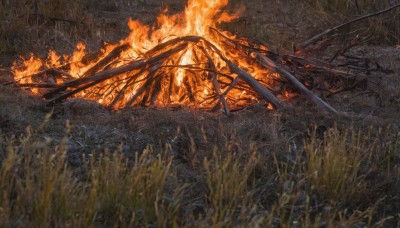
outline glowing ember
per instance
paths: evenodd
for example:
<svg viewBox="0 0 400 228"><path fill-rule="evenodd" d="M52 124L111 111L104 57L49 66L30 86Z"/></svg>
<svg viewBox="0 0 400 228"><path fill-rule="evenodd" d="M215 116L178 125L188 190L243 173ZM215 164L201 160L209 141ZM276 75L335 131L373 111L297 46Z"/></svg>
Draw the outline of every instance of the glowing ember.
<svg viewBox="0 0 400 228"><path fill-rule="evenodd" d="M180 105L211 109L223 108L228 113L230 109L256 103L262 100L267 101L266 106L270 109L283 104L274 96L284 99L290 97L287 91L280 92L282 85L279 74L274 73L262 66L248 50L255 50L259 53L267 53L267 48L235 37L227 32L220 32L213 28L219 23L228 22L238 17L239 13L232 15L220 10L227 5L228 0L189 0L184 12L170 16L166 14L159 15L156 23L152 27L144 25L139 21L129 20L130 35L115 45L105 45L100 52L89 54L85 53L85 45L79 43L72 55L60 57L52 50L46 60L35 58L32 54L30 58L14 64L13 69L15 81L24 87L28 87L33 93L43 96L54 103L73 96L92 100L116 109L138 105L153 106L161 106Z"/></svg>

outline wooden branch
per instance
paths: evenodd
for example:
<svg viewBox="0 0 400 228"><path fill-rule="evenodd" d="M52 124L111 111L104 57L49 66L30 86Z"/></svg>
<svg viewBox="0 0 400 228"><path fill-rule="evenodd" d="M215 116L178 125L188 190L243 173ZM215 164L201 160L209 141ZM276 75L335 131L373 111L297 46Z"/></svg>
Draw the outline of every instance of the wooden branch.
<svg viewBox="0 0 400 228"><path fill-rule="evenodd" d="M53 68L46 70L47 75L48 74L57 75L57 74L61 76L63 75L67 77L69 79L73 79L74 77L70 74L66 72L55 68Z"/></svg>
<svg viewBox="0 0 400 228"><path fill-rule="evenodd" d="M285 104L277 98L265 87L245 71L241 69L227 59L223 59L228 65L232 71L233 71L238 74L238 76L254 89L254 91L258 93L260 95L266 100L267 100L272 103L273 106L277 108L281 108L285 107Z"/></svg>
<svg viewBox="0 0 400 228"><path fill-rule="evenodd" d="M222 32L215 28L211 27L210 26L210 30L214 32L231 43L232 44L236 46L240 46L243 49L260 52L266 53L269 55L273 56L277 56L278 55L270 50L266 50L259 48L253 47L249 45L244 44L230 38L223 34ZM263 44L261 45L266 47L266 45ZM261 42L259 41L257 40L257 42Z"/></svg>
<svg viewBox="0 0 400 228"><path fill-rule="evenodd" d="M320 107L332 114L338 115L338 111L336 110L327 103L317 96L315 95L309 90L301 83L297 80L297 78L287 71L273 62L273 61L263 55L259 53L255 53L257 58L263 66L273 71L278 73L289 81L290 81L293 86L297 89L299 90L307 96L316 104Z"/></svg>
<svg viewBox="0 0 400 228"><path fill-rule="evenodd" d="M186 48L187 44L186 43L178 46L157 56L151 58L147 60L143 60L133 61L123 66L113 69L103 71L92 75L87 77L77 79L73 81L65 83L57 88L43 95L46 99L50 98L56 94L65 90L70 87L75 87L86 83L90 83L94 82L98 83L113 77L117 75L138 69L146 66L151 63L157 62L174 54Z"/></svg>
<svg viewBox="0 0 400 228"><path fill-rule="evenodd" d="M187 47L187 44L182 44L172 49L152 58L145 60L135 61L131 63L121 67L114 69L103 71L95 74L91 76L85 78L81 78L68 83L62 85L56 89L44 95L45 98L51 98L56 94L67 89L66 88L79 86L76 90L71 91L56 98L51 100L50 103L56 103L77 93L92 86L117 75L138 69L142 68L150 64L155 63L176 53L182 50ZM79 85L84 85L83 87Z"/></svg>
<svg viewBox="0 0 400 228"><path fill-rule="evenodd" d="M331 63L339 56L342 55L352 48L358 45L359 43L359 37L357 36L358 37L354 38L351 42L341 49L335 53L335 55L331 57L332 58L328 61Z"/></svg>
<svg viewBox="0 0 400 228"><path fill-rule="evenodd" d="M125 109L129 108L135 101L147 88L152 82L158 78L159 78L159 74L158 76L154 76L157 72L159 70L159 66L162 64L158 64L154 67L152 68L155 68L151 70L147 77L148 77L142 86L138 89L133 97L129 100L125 106Z"/></svg>
<svg viewBox="0 0 400 228"><path fill-rule="evenodd" d="M255 79L249 74L245 71L241 69L224 56L220 50L214 45L208 41L203 39L204 42L217 53L224 62L226 62L230 69L234 72L244 81L256 92L264 99L270 102L276 108L281 108L285 107L285 104L280 100L265 87L259 82Z"/></svg>
<svg viewBox="0 0 400 228"><path fill-rule="evenodd" d="M112 50L109 54L99 61L92 67L85 72L81 77L86 77L95 73L102 69L103 67L115 59L119 57L121 53L131 47L130 46L129 44L125 44L120 46L119 46Z"/></svg>
<svg viewBox="0 0 400 228"><path fill-rule="evenodd" d="M222 104L224 108L226 114L228 115L230 114L230 110L227 102L225 97L221 92L220 88L220 84L218 82L217 78L217 74L213 72L210 72L212 79L213 85L216 91L218 96L219 96L220 101ZM212 62L210 62L211 67L215 69L215 64Z"/></svg>
<svg viewBox="0 0 400 228"><path fill-rule="evenodd" d="M48 105L53 105L60 102L61 101L67 98L72 96L77 93L93 86L97 84L98 82L95 81L82 86L77 89L68 92L61 95L50 100L49 101Z"/></svg>
<svg viewBox="0 0 400 228"><path fill-rule="evenodd" d="M220 95L226 96L235 86L238 82L240 78L238 75L237 77L233 78L231 82L228 86L228 88Z"/></svg>
<svg viewBox="0 0 400 228"><path fill-rule="evenodd" d="M56 88L57 86L56 84L52 84L40 83L26 83L24 84L16 84L20 87L29 88Z"/></svg>
<svg viewBox="0 0 400 228"><path fill-rule="evenodd" d="M46 99L53 97L55 95L60 92L64 91L70 87L78 87L83 84L95 82L98 83L105 80L117 75L143 67L146 65L146 61L142 60L138 60L140 61L133 61L121 67L113 69L103 71L90 76L84 78L80 78L69 82L64 83L54 90L51 91L43 95Z"/></svg>
<svg viewBox="0 0 400 228"><path fill-rule="evenodd" d="M383 14L390 11L400 7L400 4L398 4L391 7L381 11L373 13L363 16L357 18L344 23L336 26L332 28L328 29L321 33L316 35L308 40L299 45L298 48L303 49L303 50L309 46L310 45L321 39L322 37L331 33L344 27L359 21L366 19Z"/></svg>
<svg viewBox="0 0 400 228"><path fill-rule="evenodd" d="M307 68L308 71L313 70L319 70L323 72L332 74L336 76L340 76L346 79L350 78L354 78L358 76L358 75L339 69L337 69L337 66L335 66L329 63L322 61L310 59L309 58L307 59L303 57L299 56L291 55L284 55L283 58L287 61L293 61L304 66L308 65L309 68Z"/></svg>
<svg viewBox="0 0 400 228"><path fill-rule="evenodd" d="M207 58L209 63L209 66L211 70L209 73L212 79L212 82L215 90L224 108L226 114L228 115L230 114L230 110L228 104L224 95L222 95L221 90L221 88L218 82L217 77L216 68L214 63L211 57L204 47L202 46L200 46L200 48Z"/></svg>
<svg viewBox="0 0 400 228"><path fill-rule="evenodd" d="M117 95L109 106L111 108L115 106L116 104L122 97L129 86L131 82L137 78L137 76L141 75L144 71L145 70L142 70L140 71L136 74L132 76L130 76L129 80L126 82L124 86L121 90Z"/></svg>
<svg viewBox="0 0 400 228"><path fill-rule="evenodd" d="M148 57L151 56L152 56L158 52L163 50L169 46L178 44L182 42L192 42L196 43L203 39L204 38L202 38L198 36L183 36L185 37L180 37L167 41L156 46L144 54Z"/></svg>
<svg viewBox="0 0 400 228"><path fill-rule="evenodd" d="M185 88L187 92L187 96L188 96L190 102L194 103L197 102L196 97L195 99L195 94L192 89L189 81L189 77L186 77L184 78L182 83Z"/></svg>

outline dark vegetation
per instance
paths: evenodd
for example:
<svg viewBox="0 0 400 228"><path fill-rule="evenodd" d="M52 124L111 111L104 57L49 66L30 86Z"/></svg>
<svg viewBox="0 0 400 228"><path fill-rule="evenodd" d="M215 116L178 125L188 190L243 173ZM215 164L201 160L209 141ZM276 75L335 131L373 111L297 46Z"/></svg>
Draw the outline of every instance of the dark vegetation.
<svg viewBox="0 0 400 228"><path fill-rule="evenodd" d="M47 107L43 100L13 86L0 86L0 227L38 226L75 227L133 226L266 227L361 227L366 226L395 227L400 225L400 91L400 10L355 24L341 31L341 35L336 37L334 45L343 45L358 34L364 42L352 50L352 54L378 63L381 70L370 73L368 85L325 98L338 110L349 113L350 118L333 117L321 112L301 95L290 102L294 108L276 111L267 111L260 107L251 107L228 116L182 108L177 110L155 110L138 108L122 112L111 112L96 104L74 98L56 107ZM128 34L126 23L130 16L151 23L163 7L168 7L171 13L181 11L186 1L94 0L69 1L65 0L38 1L26 0L1 0L0 6L0 82L10 76L7 70L19 55L27 56L31 52L45 56L50 48L62 53L70 53L79 41L88 45L89 50L97 50L102 41L115 42ZM349 0L319 1L232 0L227 10L235 10L239 4L246 4L246 14L240 19L219 27L266 42L273 49L283 51L321 31L359 15L385 8L396 1ZM329 50L319 54L320 59L329 54Z"/></svg>

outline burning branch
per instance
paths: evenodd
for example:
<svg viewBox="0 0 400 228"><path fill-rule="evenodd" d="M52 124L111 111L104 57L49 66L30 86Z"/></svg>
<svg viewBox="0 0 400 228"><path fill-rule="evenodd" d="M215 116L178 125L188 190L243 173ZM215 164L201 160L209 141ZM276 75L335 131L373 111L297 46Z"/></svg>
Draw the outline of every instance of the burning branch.
<svg viewBox="0 0 400 228"><path fill-rule="evenodd" d="M369 70L368 65L361 67L355 63L338 61L337 56L344 56L347 49L356 45L356 41L350 46L337 52L335 56L328 62L317 60L297 53L280 55L268 49L265 45L253 40L244 38L239 39L229 33L220 31L214 28L215 20L214 16L218 15L218 9L227 3L217 0L212 4L202 1L190 0L184 14L159 17L160 28L154 29L150 36L149 28L136 21L129 22L132 32L127 39L123 40L117 45L105 44L101 51L85 55L83 46L78 46L73 56L61 58L52 53L47 62L33 57L19 64L15 64L13 69L15 81L22 87L26 88L48 100L51 105L72 97L79 97L95 101L114 109L125 109L137 106L190 106L202 109L222 109L226 114L246 106L264 103L270 108L281 108L286 106L286 102L296 95L304 94L323 110L335 115L340 113L320 97L311 91L318 86L328 91L332 88L349 81L353 84L358 76ZM300 47L305 48L322 37L348 24L389 11L395 6L388 10L369 15L338 26L312 38ZM319 77L335 78L331 84L317 82ZM209 12L202 14L192 12L198 10L199 5ZM325 48L333 39L327 39L319 48ZM183 24L179 24L177 17L185 17ZM170 31L184 36L173 37Z"/></svg>

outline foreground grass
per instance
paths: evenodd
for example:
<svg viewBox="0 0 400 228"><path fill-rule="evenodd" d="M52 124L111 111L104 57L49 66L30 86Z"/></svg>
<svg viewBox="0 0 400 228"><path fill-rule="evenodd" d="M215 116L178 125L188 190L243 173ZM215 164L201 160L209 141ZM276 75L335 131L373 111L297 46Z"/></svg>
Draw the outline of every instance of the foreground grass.
<svg viewBox="0 0 400 228"><path fill-rule="evenodd" d="M65 138L57 144L53 139L40 136L45 124L35 129L29 127L22 136L2 136L0 151L0 227L27 226L87 227L110 226L120 226L125 227L154 225L160 227L183 226L225 227L240 226L269 226L292 227L378 225L397 226L399 219L398 214L400 199L399 137L389 137L388 130L370 129L367 133L355 130L340 130L336 127L327 131L321 139L314 132L304 145L304 149L295 156L282 154L270 155L255 148L237 153L226 151L213 151L202 163L196 172L196 184L202 186L195 197L190 189L191 183L177 175L178 160L169 154L168 149L159 149L148 146L141 154L137 153L130 159L121 151L97 151L83 156L81 167L74 167L68 164L68 145L69 127L67 123Z"/></svg>

